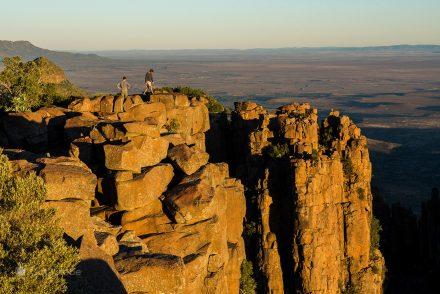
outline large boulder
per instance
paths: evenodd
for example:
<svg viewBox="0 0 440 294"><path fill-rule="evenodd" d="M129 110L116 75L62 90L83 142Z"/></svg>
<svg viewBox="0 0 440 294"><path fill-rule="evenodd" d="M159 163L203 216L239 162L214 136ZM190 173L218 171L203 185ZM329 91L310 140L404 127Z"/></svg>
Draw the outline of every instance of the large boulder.
<svg viewBox="0 0 440 294"><path fill-rule="evenodd" d="M149 98L151 102L160 102L164 104L167 110L175 107L174 98L173 94L163 93L165 94L154 94L150 95L150 98Z"/></svg>
<svg viewBox="0 0 440 294"><path fill-rule="evenodd" d="M124 122L135 121L148 121L154 124L160 125L164 125L166 121L166 109L164 103L158 103L152 102L154 103L144 103L136 105L130 108L126 111L118 114L119 119Z"/></svg>
<svg viewBox="0 0 440 294"><path fill-rule="evenodd" d="M133 138L131 142L127 145L132 145L139 150L140 155L138 159L139 164L143 167L153 166L157 164L166 158L169 145L169 142L165 139L161 137L155 138L148 136L138 136Z"/></svg>
<svg viewBox="0 0 440 294"><path fill-rule="evenodd" d="M218 186L223 184L228 172L224 164L209 164L191 176L186 177L175 187L163 195L163 201L177 223L192 223L210 218L218 213L219 205L225 205L225 203L219 203L224 192L223 189L218 189Z"/></svg>
<svg viewBox="0 0 440 294"><path fill-rule="evenodd" d="M209 130L210 126L209 109L202 103L192 106L193 110L193 116L192 135L198 133L205 132Z"/></svg>
<svg viewBox="0 0 440 294"><path fill-rule="evenodd" d="M47 200L76 199L91 200L94 198L97 181L96 177L87 166L75 158L67 157L60 157L56 158L46 158L38 160L38 162L45 165L39 174L43 178L47 192Z"/></svg>
<svg viewBox="0 0 440 294"><path fill-rule="evenodd" d="M194 117L193 112L193 108L189 107L175 107L167 110L167 125L171 125L173 124L176 126L174 132L180 134L185 137L186 136L190 136L192 133L192 129Z"/></svg>
<svg viewBox="0 0 440 294"><path fill-rule="evenodd" d="M77 116L67 119L64 127L66 140L67 139L69 143L78 138L81 138L89 135L94 126L99 122L98 117L94 116L93 114L88 112L84 112L79 116Z"/></svg>
<svg viewBox="0 0 440 294"><path fill-rule="evenodd" d="M126 211L122 216L121 221L121 225L122 225L135 221L139 220L146 216L150 216L157 215L162 213L162 202L158 199L156 200L151 202L147 205L136 209L131 211Z"/></svg>
<svg viewBox="0 0 440 294"><path fill-rule="evenodd" d="M143 102L142 98L138 95L133 95L135 96L130 96L126 97L123 103L123 111L127 111L131 108L135 106L143 103Z"/></svg>
<svg viewBox="0 0 440 294"><path fill-rule="evenodd" d="M195 222L206 218L214 214L213 205L212 205L215 194L215 189L203 182L197 182L199 183L194 183L179 185L166 194L165 202L172 212L174 219L177 223L184 223Z"/></svg>
<svg viewBox="0 0 440 294"><path fill-rule="evenodd" d="M165 105L167 110L176 107L181 106L188 107L190 104L188 97L186 95L175 93L170 94L166 93L162 94L154 94L150 96L150 101L155 102L161 102Z"/></svg>
<svg viewBox="0 0 440 294"><path fill-rule="evenodd" d="M68 107L70 109L76 112L100 112L101 108L101 100L105 97L101 96L100 97L96 97L92 99L91 99L87 97L73 101Z"/></svg>
<svg viewBox="0 0 440 294"><path fill-rule="evenodd" d="M111 256L116 255L119 251L119 245L117 241L115 236L113 234L106 232L98 232L98 231L94 233L96 238L97 244L100 248L102 250L107 254Z"/></svg>
<svg viewBox="0 0 440 294"><path fill-rule="evenodd" d="M150 215L145 215L131 221L127 221L126 218L121 222L123 230L129 230L134 231L136 235L141 236L152 234L164 233L165 232L170 232L174 229L172 221L162 212L156 214Z"/></svg>
<svg viewBox="0 0 440 294"><path fill-rule="evenodd" d="M124 145L104 145L105 160L105 164L108 169L115 170L130 170L139 173L141 168L156 165L165 158L166 158L169 142L165 139L161 137L155 138L148 136L138 136L133 138L130 142Z"/></svg>
<svg viewBox="0 0 440 294"><path fill-rule="evenodd" d="M114 97L110 95L102 98L100 102L100 112L103 114L109 114L113 113Z"/></svg>
<svg viewBox="0 0 440 294"><path fill-rule="evenodd" d="M94 238L93 226L92 221L90 217L90 208L89 204L81 200L65 200L61 201L48 201L44 203L44 206L55 210L55 219L57 219L59 225L63 230L66 234L74 240L77 240L81 237L92 241L96 240Z"/></svg>
<svg viewBox="0 0 440 294"><path fill-rule="evenodd" d="M89 135L96 145L97 144L102 143L108 141L121 140L125 138L126 134L125 135L125 130L121 124L117 122L115 123L105 122L97 124L91 131Z"/></svg>
<svg viewBox="0 0 440 294"><path fill-rule="evenodd" d="M116 259L115 261L116 267L121 277L121 280L125 287L128 293L182 293L185 283L183 260L177 256L157 254L144 254L146 255L130 256L124 256Z"/></svg>
<svg viewBox="0 0 440 294"><path fill-rule="evenodd" d="M140 157L140 152L135 146L127 144L123 145L114 145L108 144L104 146L105 160L105 167L111 170L116 170L125 171L123 170L132 171L138 173L140 172L142 166L138 160Z"/></svg>
<svg viewBox="0 0 440 294"><path fill-rule="evenodd" d="M132 180L116 182L117 200L116 208L119 210L132 210L137 208L146 206L158 199L166 189L168 185L171 181L174 175L173 169L170 164L162 164L149 168L143 173Z"/></svg>
<svg viewBox="0 0 440 294"><path fill-rule="evenodd" d="M209 159L209 154L201 150L196 147L189 147L185 144L181 144L172 148L168 153L168 156L176 166L186 174L190 175L197 171L200 167L206 165Z"/></svg>
<svg viewBox="0 0 440 294"><path fill-rule="evenodd" d="M160 137L160 129L158 125L151 124L147 122L127 122L129 123L124 123L123 127L125 128L127 136L144 135L154 138Z"/></svg>
<svg viewBox="0 0 440 294"><path fill-rule="evenodd" d="M207 108L204 104L199 104L191 107L177 106L174 108L167 110L167 115L168 123L173 121L179 126L177 132L184 136L190 136L202 132L206 132L210 127L209 116L209 112Z"/></svg>
<svg viewBox="0 0 440 294"><path fill-rule="evenodd" d="M174 224L174 230L167 232L148 234L144 236L141 236L143 242L152 252L164 254L170 254L182 257L188 256L197 252L202 248L207 247L211 249L216 245L212 242L221 243L226 247L226 238L218 233L222 230L226 229L226 227L221 227L217 216L213 216L209 218L201 220L191 224Z"/></svg>

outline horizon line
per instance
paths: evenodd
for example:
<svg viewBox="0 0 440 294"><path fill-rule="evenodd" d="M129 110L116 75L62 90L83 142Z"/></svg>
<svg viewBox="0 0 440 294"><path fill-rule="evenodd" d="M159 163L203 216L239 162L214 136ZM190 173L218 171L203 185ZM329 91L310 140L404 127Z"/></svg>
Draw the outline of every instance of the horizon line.
<svg viewBox="0 0 440 294"><path fill-rule="evenodd" d="M77 52L94 52L117 51L195 51L199 50L208 51L222 50L227 51L238 51L261 50L269 50L292 49L352 49L375 48L406 47L404 46L413 47L431 46L440 47L440 42L439 44L427 43L417 43L413 44L397 43L399 44L379 45L353 46L340 46L336 45L326 46L297 46L275 47L260 47L238 48L229 47L227 48L179 48L171 49L167 48L155 49L144 49L140 48L122 49L61 49L49 49L51 50L55 50Z"/></svg>
<svg viewBox="0 0 440 294"><path fill-rule="evenodd" d="M225 48L176 48L172 49L168 48L155 49L141 48L119 49L64 49L50 48L41 47L37 45L31 41L25 40L17 40L13 41L9 40L0 40L0 42L11 42L13 43L18 42L25 42L30 44L36 47L41 49L45 49L53 51L74 52L98 52L121 51L119 52L128 51L214 51L218 50L229 51L240 51L263 50L279 50L294 49L298 50L305 49L351 49L380 48L403 47L420 47L427 46L440 47L440 43L437 44L433 43L400 43L381 45L367 45L363 46L359 45L347 46L334 45L324 46L294 46L272 47L260 47L238 48L229 47Z"/></svg>

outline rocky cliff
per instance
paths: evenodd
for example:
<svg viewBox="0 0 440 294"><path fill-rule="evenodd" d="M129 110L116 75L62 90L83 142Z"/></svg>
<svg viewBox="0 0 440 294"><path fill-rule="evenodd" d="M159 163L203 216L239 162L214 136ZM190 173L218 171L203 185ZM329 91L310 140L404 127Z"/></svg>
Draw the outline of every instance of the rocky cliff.
<svg viewBox="0 0 440 294"><path fill-rule="evenodd" d="M153 96L145 103L139 95L126 98L109 96L74 101L68 108L44 108L32 113L8 113L1 118L3 146L17 173L35 172L45 180L47 192L47 206L54 209L69 242L79 248L82 261L78 267L80 274L69 278L69 289L74 293L80 290L91 293L239 293L240 264L244 258L244 246L242 236L242 223L246 208L242 183L229 176L228 165L223 163L209 163L209 155L205 151L205 132L210 128L208 111L202 98L189 100L185 95L162 94ZM25 148L27 151L10 148Z"/></svg>
<svg viewBox="0 0 440 294"><path fill-rule="evenodd" d="M317 111L306 104L287 105L271 113L255 103L237 103L232 115L218 114L210 117L203 98L198 99L175 93L154 94L147 99L137 96L106 96L75 101L67 108L43 108L35 112L4 114L1 118L1 142L17 173L37 172L46 182L48 207L54 208L69 241L80 249L82 261L78 268L82 274L70 278L71 290L81 288L94 293L239 293L240 266L245 257L253 262L259 293L381 293L384 274L384 260L373 239L372 224L371 166L365 138L349 118L334 111L319 126Z"/></svg>
<svg viewBox="0 0 440 294"><path fill-rule="evenodd" d="M214 119L216 133L210 133L211 137L222 136L225 141L234 142L228 152L212 149L215 158L230 162L233 175L242 180L246 188L247 207L246 224L248 230L247 239L247 256L252 259L258 270L257 275L261 293L381 293L384 274L384 261L379 250L372 245L370 240L372 219L371 166L365 138L349 118L333 111L319 127L317 111L306 104L296 104L280 107L275 114L268 113L265 109L254 103L237 103L229 121L219 118Z"/></svg>

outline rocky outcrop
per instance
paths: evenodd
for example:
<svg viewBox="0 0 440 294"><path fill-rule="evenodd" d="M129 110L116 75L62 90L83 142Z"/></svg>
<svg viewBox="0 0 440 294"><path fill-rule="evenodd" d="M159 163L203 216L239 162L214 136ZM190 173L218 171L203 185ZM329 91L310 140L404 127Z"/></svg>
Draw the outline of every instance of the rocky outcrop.
<svg viewBox="0 0 440 294"><path fill-rule="evenodd" d="M241 180L246 187L247 207L247 256L254 262L260 292L265 293L337 293L353 291L357 293L381 293L384 273L384 260L379 250L370 246L370 227L372 222L371 169L366 139L348 117L332 112L319 127L317 111L308 104L294 104L281 107L273 114L269 113L262 107L254 103L236 103L230 123L216 119L217 129L227 131L230 135L210 133L210 136L225 136L227 142L233 142L229 154L213 154L213 158L225 158L231 165L232 174ZM207 141L216 141L209 137Z"/></svg>
<svg viewBox="0 0 440 294"><path fill-rule="evenodd" d="M123 97L107 96L74 101L68 108L46 109L30 113L9 113L2 117L2 124L8 135L9 147L19 147L40 152L38 154L16 149L5 150L16 173L36 172L46 183L47 207L55 209L55 215L68 240L79 249L82 260L78 268L83 273L68 280L73 292L80 288L90 293L239 293L240 267L245 255L242 233L246 208L243 185L229 175L229 166L224 163L208 163L209 155L205 151L205 133L209 128L208 111L203 100L189 99L181 94L151 95L149 102L138 96ZM51 135L48 126L54 117L61 117L61 129ZM62 141L56 153L48 152L54 140ZM11 131L12 124L18 126L19 130ZM102 276L96 275L101 270Z"/></svg>
<svg viewBox="0 0 440 294"><path fill-rule="evenodd" d="M371 168L366 138L349 118L334 111L319 125L317 111L308 104L293 104L281 107L273 114L254 102L237 103L231 115L217 114L210 117L204 99L198 99L175 93L163 93L150 96L147 102L139 95L125 97L109 95L73 101L68 108L49 108L30 113L9 113L1 116L0 133L7 135L1 142L8 147L28 149L37 153L10 149L5 151L17 173L36 172L46 182L48 207L53 208L67 239L79 248L83 260L79 267L84 273L83 278L73 277L72 284L94 293L239 293L240 267L245 257L253 262L259 293L381 293L384 276L384 260L375 240L377 229L372 215ZM437 243L428 240L424 245L426 252L432 252ZM435 225L424 225L425 231L432 233L438 229ZM435 214L427 210L425 214L431 224ZM100 277L96 273L97 268L106 273Z"/></svg>

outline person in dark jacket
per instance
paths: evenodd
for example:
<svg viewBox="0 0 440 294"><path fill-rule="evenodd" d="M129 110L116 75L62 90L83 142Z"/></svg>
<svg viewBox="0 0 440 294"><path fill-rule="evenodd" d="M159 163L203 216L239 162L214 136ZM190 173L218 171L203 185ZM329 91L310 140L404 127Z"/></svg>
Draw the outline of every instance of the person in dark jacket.
<svg viewBox="0 0 440 294"><path fill-rule="evenodd" d="M148 92L152 94L154 93L154 82L153 75L154 71L155 70L151 69L146 73L145 78L146 91L145 89L144 94L144 95Z"/></svg>
<svg viewBox="0 0 440 294"><path fill-rule="evenodd" d="M126 77L124 76L122 79L122 81L118 83L117 87L121 92L121 96L122 94L123 98L127 98L128 96L128 91L131 87L131 86L128 82Z"/></svg>

